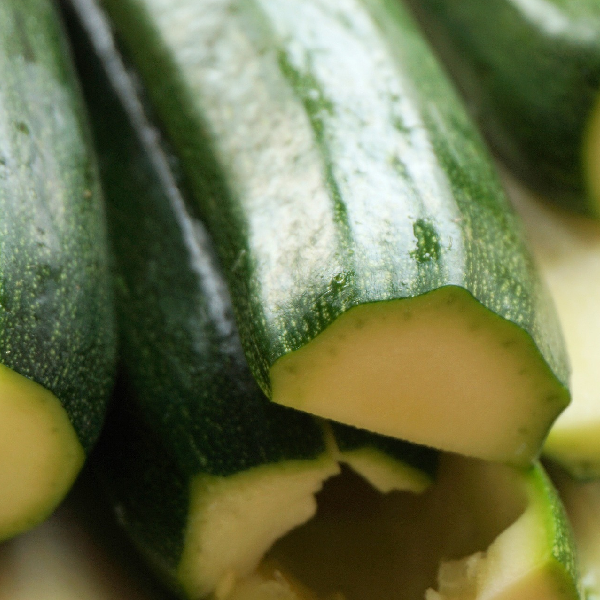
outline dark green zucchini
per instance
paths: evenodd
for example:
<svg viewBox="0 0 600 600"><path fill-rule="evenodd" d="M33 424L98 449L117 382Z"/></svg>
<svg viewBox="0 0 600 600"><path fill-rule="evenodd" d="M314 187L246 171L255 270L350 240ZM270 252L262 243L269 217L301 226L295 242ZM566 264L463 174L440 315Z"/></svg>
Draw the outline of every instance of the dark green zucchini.
<svg viewBox="0 0 600 600"><path fill-rule="evenodd" d="M386 435L480 457L524 464L536 456L552 421L568 402L566 358L555 315L521 238L521 226L509 207L484 147L415 24L397 2L390 0L345 0L333 6L324 0L220 0L206 4L185 0L103 0L143 77L154 107L167 130L213 237L231 290L242 342L251 368L263 390L275 402Z"/></svg>
<svg viewBox="0 0 600 600"><path fill-rule="evenodd" d="M493 148L510 169L533 189L569 209L600 218L600 6L596 0L543 0L535 2L516 0L409 0L430 38L444 60Z"/></svg>
<svg viewBox="0 0 600 600"><path fill-rule="evenodd" d="M225 589L254 570L270 545L290 529L309 519L315 511L314 495L324 480L339 471L338 460L348 462L380 488L424 490L435 471L435 452L333 424L327 437L321 424L311 416L269 403L251 375L237 334L226 287L204 227L186 205L157 131L149 122L141 99L113 44L104 17L93 2L74 0L71 21L83 85L93 118L107 200L110 239L114 250L117 280L116 295L123 374L117 405L98 453L98 461L120 519L137 544L171 586L194 599Z"/></svg>
<svg viewBox="0 0 600 600"><path fill-rule="evenodd" d="M113 382L114 344L112 300L108 269L104 215L96 168L88 138L87 125L65 37L53 3L47 0L8 0L0 3L0 490L0 541L36 524L50 514L68 490L99 434Z"/></svg>

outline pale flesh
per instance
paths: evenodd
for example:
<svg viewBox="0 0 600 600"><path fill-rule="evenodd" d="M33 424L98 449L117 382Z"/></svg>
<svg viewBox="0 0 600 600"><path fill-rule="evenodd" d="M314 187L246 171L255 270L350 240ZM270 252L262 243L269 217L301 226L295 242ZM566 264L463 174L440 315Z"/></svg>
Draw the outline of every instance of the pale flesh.
<svg viewBox="0 0 600 600"><path fill-rule="evenodd" d="M64 408L53 394L38 384L18 374L4 365L0 365L0 491L0 540L9 538L38 524L50 514L68 492L83 464L84 452Z"/></svg>
<svg viewBox="0 0 600 600"><path fill-rule="evenodd" d="M294 461L257 467L233 476L223 477L200 475L192 481L188 524L184 541L184 551L178 569L178 578L190 598L202 598L214 592L217 598L226 597L240 579L248 576L256 569L265 553L277 539L292 529L308 521L316 512L315 496L326 479L339 472L338 464L328 452L320 461Z"/></svg>
<svg viewBox="0 0 600 600"><path fill-rule="evenodd" d="M448 286L419 297L357 306L347 311L323 332L303 347L279 359L271 369L272 400L287 406L386 435L474 457L516 464L528 464L538 453L551 424L568 402L568 393L556 379L527 334L515 325L490 312L462 288Z"/></svg>

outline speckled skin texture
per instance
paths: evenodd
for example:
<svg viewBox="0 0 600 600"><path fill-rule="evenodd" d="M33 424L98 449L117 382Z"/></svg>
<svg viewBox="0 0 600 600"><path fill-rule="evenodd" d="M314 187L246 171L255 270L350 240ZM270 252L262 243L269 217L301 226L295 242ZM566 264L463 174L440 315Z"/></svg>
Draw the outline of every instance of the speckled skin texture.
<svg viewBox="0 0 600 600"><path fill-rule="evenodd" d="M0 3L0 216L0 362L48 388L63 404L86 452L90 450L98 436L112 385L114 354L112 300L109 281L103 208L96 170L88 141L82 106L64 38L53 3L46 0L8 0Z"/></svg>
<svg viewBox="0 0 600 600"><path fill-rule="evenodd" d="M432 54L399 3L389 0L339 0L335 3L307 0L297 2L217 0L197 4L184 0L104 0L107 7L141 71L156 107L181 157L182 165L215 239L231 287L242 340L255 376L269 394L269 368L278 358L310 341L340 314L356 304L415 296L448 284L464 287L488 309L528 331L560 383L566 384L568 367L555 315L520 237L520 226L508 206L483 145Z"/></svg>
<svg viewBox="0 0 600 600"><path fill-rule="evenodd" d="M271 404L257 385L248 368L234 321L228 292L206 229L187 205L163 147L157 141L159 132L147 121L136 94L121 65L115 66L114 48L100 63L74 12L70 12L69 28L76 45L82 84L87 99L100 158L100 169L105 191L111 245L114 255L122 380L116 394L117 401L98 450L96 464L117 509L119 520L144 554L173 588L179 588L177 569L184 547L184 536L189 517L190 483L195 476L225 478L266 464L309 465L313 459L321 462L326 451L323 429L312 416ZM93 30L93 45L103 41L101 30ZM84 2L76 2L80 9L89 18ZM119 88L120 98L115 92L115 81L125 85Z"/></svg>
<svg viewBox="0 0 600 600"><path fill-rule="evenodd" d="M598 105L600 89L600 4L594 0L491 0L484 3L474 0L410 0L416 14L446 63L493 148L515 173L536 190L573 210L600 216L600 200L589 193L584 164L585 138L593 109Z"/></svg>

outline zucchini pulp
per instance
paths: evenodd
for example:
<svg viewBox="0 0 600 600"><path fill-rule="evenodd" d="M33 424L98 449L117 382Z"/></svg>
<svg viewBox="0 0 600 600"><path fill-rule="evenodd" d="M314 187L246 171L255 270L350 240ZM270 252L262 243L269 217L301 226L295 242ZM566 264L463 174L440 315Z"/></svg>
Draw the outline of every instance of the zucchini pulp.
<svg viewBox="0 0 600 600"><path fill-rule="evenodd" d="M244 600L279 597L294 600L579 600L579 583L573 539L564 510L555 490L539 463L527 471L456 456L444 456L441 462L438 481L421 496L397 493L381 496L346 473L327 482L318 496L319 507L316 518L276 543L258 573L241 583L230 596L221 596L220 600Z"/></svg>

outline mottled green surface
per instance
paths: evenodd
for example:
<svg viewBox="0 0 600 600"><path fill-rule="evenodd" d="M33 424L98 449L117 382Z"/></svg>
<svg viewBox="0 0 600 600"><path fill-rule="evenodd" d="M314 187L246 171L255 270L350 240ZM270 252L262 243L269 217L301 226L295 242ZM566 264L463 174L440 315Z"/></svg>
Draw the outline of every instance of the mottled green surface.
<svg viewBox="0 0 600 600"><path fill-rule="evenodd" d="M416 296L449 284L464 287L487 308L528 332L557 378L558 389L567 383L567 367L563 344L553 310L521 240L521 228L506 201L482 143L421 36L397 3L390 0L339 0L334 3L320 1L226 0L198 4L187 0L103 0L148 85L152 100L176 147L183 168L215 239L233 294L242 340L254 374L265 391L269 393L269 369L278 358L306 344L343 312L358 304Z"/></svg>
<svg viewBox="0 0 600 600"><path fill-rule="evenodd" d="M249 372L234 323L229 298L204 226L187 209L165 153L156 142L147 142L157 132L148 125L131 83L114 53L103 54L104 68L74 18L70 22L78 53L78 64L98 146L116 274L116 306L120 334L123 381L96 458L122 524L154 566L176 588L180 587L176 572L182 552L188 518L199 519L202 515L188 515L190 483L195 474L228 477L260 465L281 463L283 469L322 460L325 450L324 432L313 417L269 403ZM104 39L100 29L92 32L95 44ZM110 80L103 69L109 65Z"/></svg>
<svg viewBox="0 0 600 600"><path fill-rule="evenodd" d="M591 198L588 193L583 155L586 130L592 109L598 104L600 89L600 3L594 0L433 0L411 0L412 5L455 79L492 146L513 171L538 191L579 212L600 215L599 200Z"/></svg>
<svg viewBox="0 0 600 600"><path fill-rule="evenodd" d="M112 300L109 288L104 217L97 177L88 142L81 101L78 95L64 37L52 2L45 0L3 0L0 4L0 362L43 385L56 395L66 409L84 449L89 452L99 433L112 383L114 352Z"/></svg>

